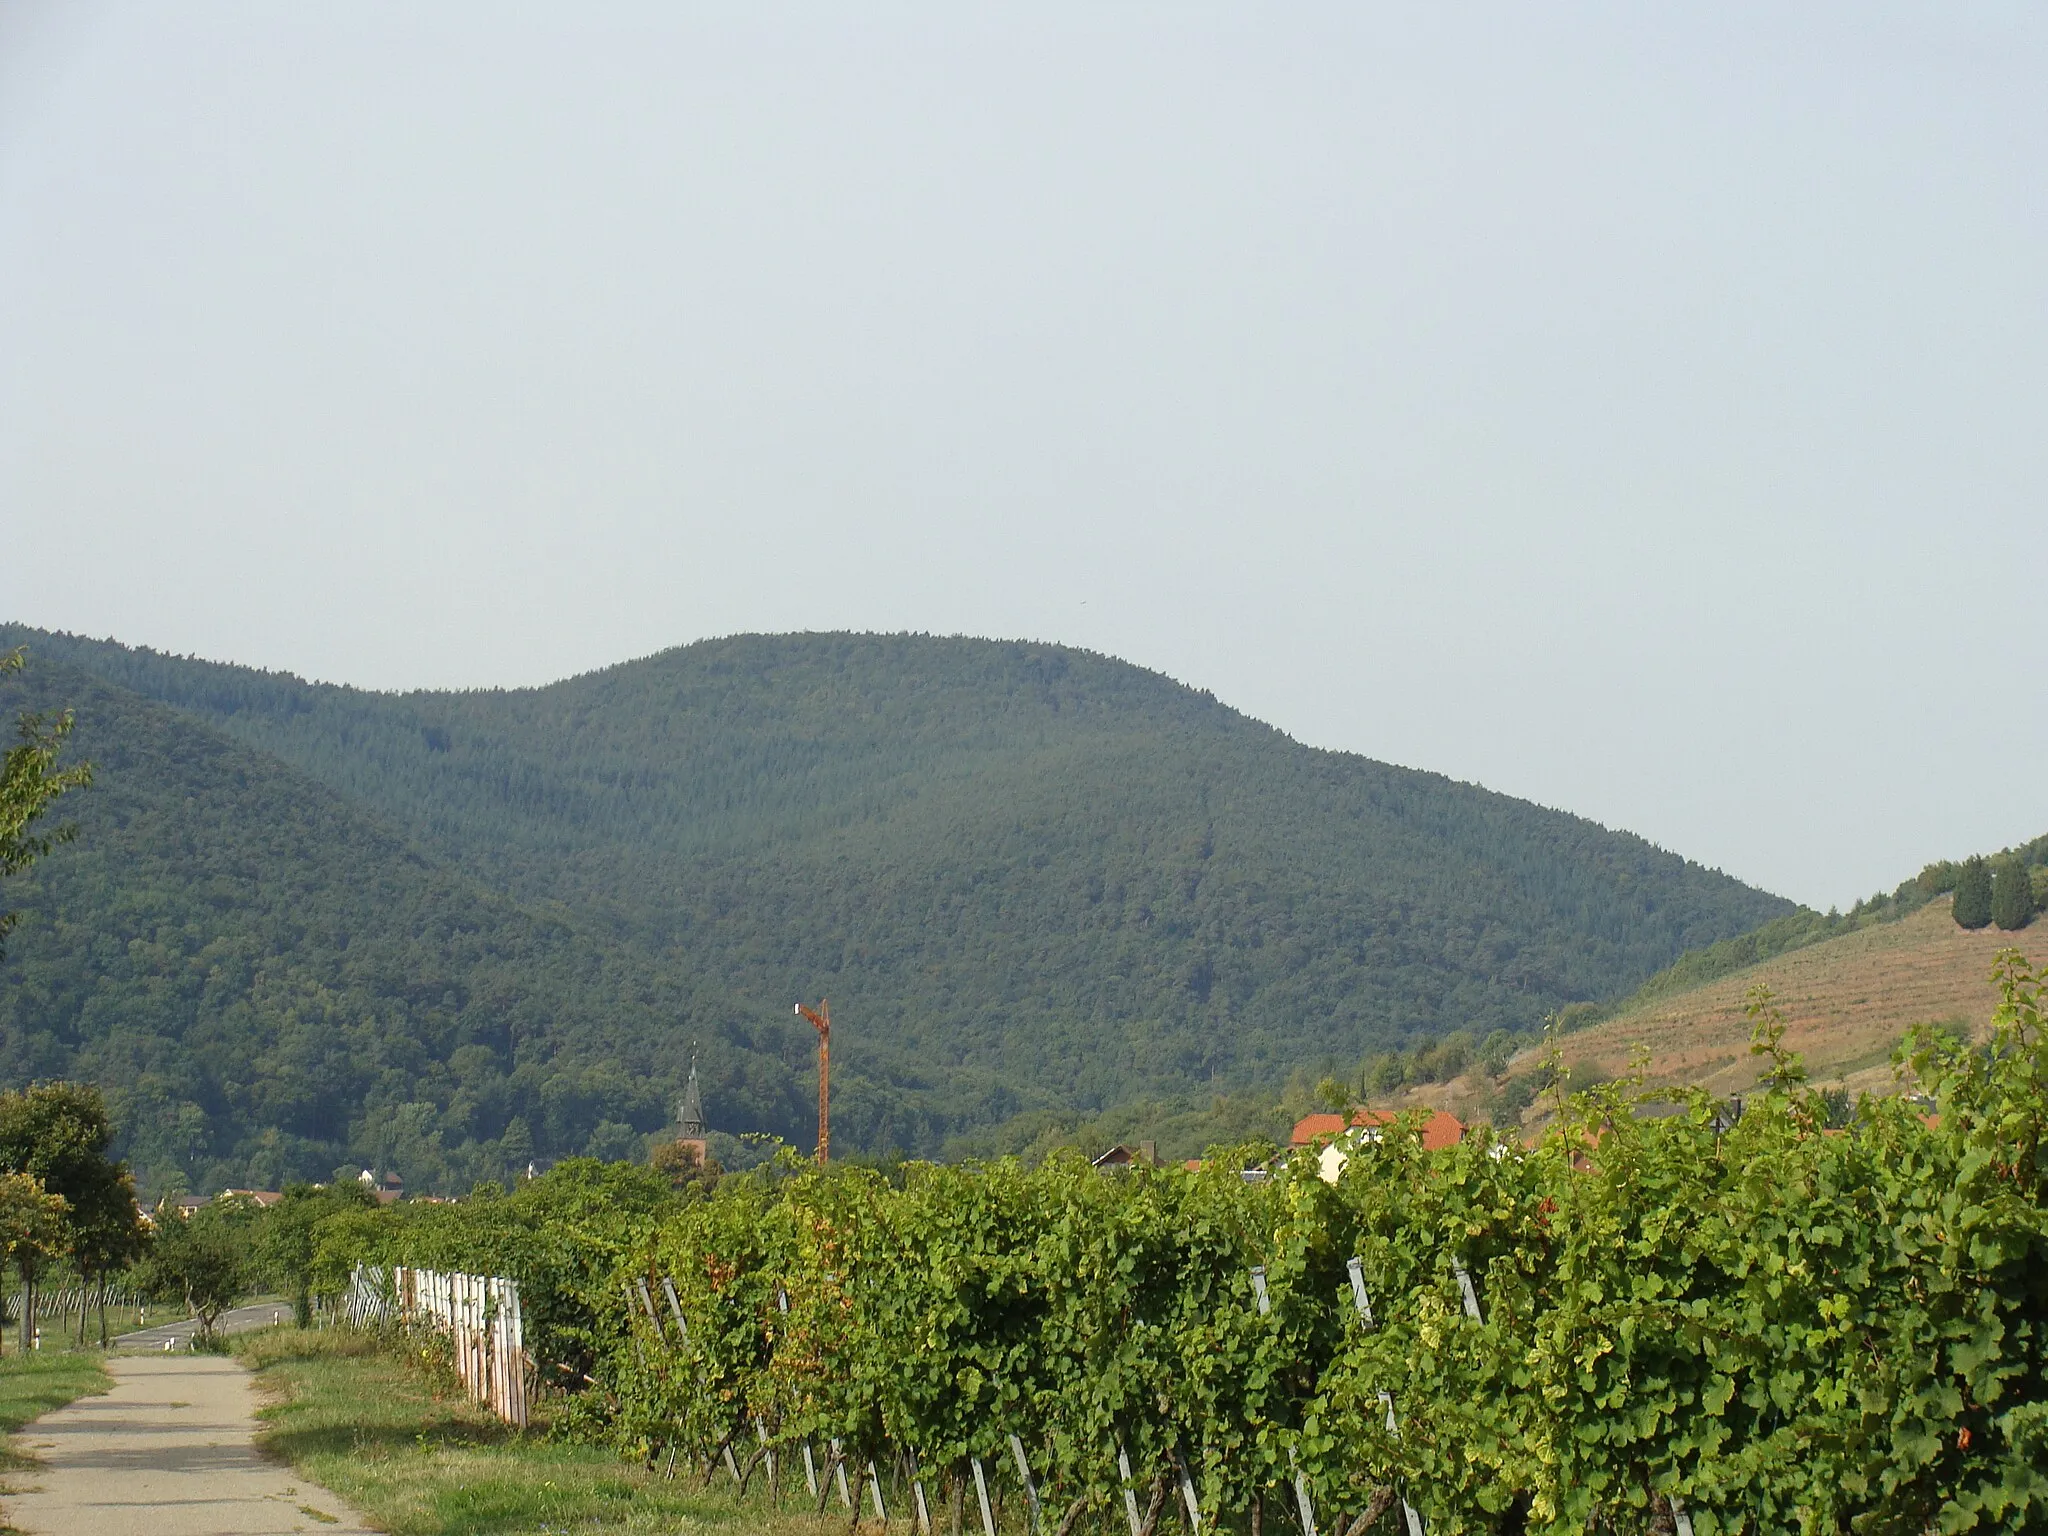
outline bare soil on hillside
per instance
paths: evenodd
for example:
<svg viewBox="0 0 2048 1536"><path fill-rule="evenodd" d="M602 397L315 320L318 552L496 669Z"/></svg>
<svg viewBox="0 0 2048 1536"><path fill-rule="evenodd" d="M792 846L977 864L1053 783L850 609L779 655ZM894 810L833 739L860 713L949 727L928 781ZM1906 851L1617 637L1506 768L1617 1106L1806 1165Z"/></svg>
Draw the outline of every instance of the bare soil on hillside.
<svg viewBox="0 0 2048 1536"><path fill-rule="evenodd" d="M1802 1055L1814 1082L1882 1092L1892 1085L1891 1051L1919 1023L1951 1023L1974 1035L1987 1029L1997 998L1990 979L1996 954L2010 946L2029 954L2048 948L2048 923L2011 934L1992 928L1971 932L1957 927L1944 900L1896 923L1880 925L1781 956L1688 992L1661 999L1565 1039L1562 1050L1568 1063L1613 1076L1625 1071L1638 1042L1649 1048L1652 1080L1683 1082L1725 1093L1742 1092L1758 1080L1758 1060L1751 1055L1746 1000L1753 986L1768 984L1787 1019L1786 1045Z"/></svg>
<svg viewBox="0 0 2048 1536"><path fill-rule="evenodd" d="M1691 990L1651 1001L1563 1039L1560 1047L1577 1083L1622 1076L1639 1046L1649 1049L1648 1080L1702 1086L1722 1095L1745 1092L1759 1079L1758 1059L1750 1054L1751 1027L1745 1011L1748 992L1759 983L1769 985L1787 1019L1786 1046L1802 1055L1814 1083L1882 1094L1901 1087L1889 1058L1912 1027L1921 1023L1950 1024L1975 1035L1986 1030L1998 997L1989 979L1996 954L2010 946L2036 960L2048 957L2048 916L2015 934L1992 928L1972 932L1956 927L1945 898L1896 923L1879 925L1789 953ZM1487 1085L1462 1077L1454 1082L1409 1090L1401 1104L1442 1106L1468 1119L1486 1117ZM1519 1057L1510 1074L1537 1070L1539 1052Z"/></svg>

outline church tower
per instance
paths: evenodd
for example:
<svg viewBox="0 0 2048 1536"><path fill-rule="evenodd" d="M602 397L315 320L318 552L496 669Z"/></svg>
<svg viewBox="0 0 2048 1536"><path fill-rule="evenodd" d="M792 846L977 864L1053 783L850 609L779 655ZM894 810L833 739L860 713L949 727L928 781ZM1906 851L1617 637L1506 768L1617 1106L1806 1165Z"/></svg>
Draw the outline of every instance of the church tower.
<svg viewBox="0 0 2048 1536"><path fill-rule="evenodd" d="M693 1057L685 1089L676 1109L677 1141L694 1148L701 1164L707 1156L706 1131L696 1065Z"/></svg>

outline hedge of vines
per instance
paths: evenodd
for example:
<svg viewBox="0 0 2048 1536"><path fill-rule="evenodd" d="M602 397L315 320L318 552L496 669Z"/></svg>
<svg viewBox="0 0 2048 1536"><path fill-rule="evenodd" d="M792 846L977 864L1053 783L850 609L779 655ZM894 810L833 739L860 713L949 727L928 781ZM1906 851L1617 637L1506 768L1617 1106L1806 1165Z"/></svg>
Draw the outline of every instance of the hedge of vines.
<svg viewBox="0 0 2048 1536"><path fill-rule="evenodd" d="M1333 1186L1303 1160L1247 1182L1236 1161L1105 1175L1082 1162L914 1167L895 1182L870 1171L785 1167L665 1218L609 1286L588 1405L641 1454L718 1465L725 1445L752 1461L763 1437L781 1451L785 1489L801 1446L841 1445L851 1473L916 1466L942 1512L973 1458L1013 1479L1016 1434L1043 1498L1045 1530L1123 1532L1131 1504L1154 1527L1186 1523L1183 1475L1206 1525L1296 1531L1300 1477L1321 1536L1399 1520L1404 1498L1436 1532L1633 1530L1894 1532L2048 1529L2048 1234L2044 980L2013 955L2001 963L2002 1003L1990 1045L1966 1049L1929 1036L1916 1060L1941 1109L1872 1100L1840 1131L1766 1025L1769 1078L1738 1119L1702 1092L1646 1096L1620 1084L1569 1101L1556 1131L1534 1149L1485 1133L1428 1154L1405 1124L1358 1150ZM1356 1257L1371 1310L1362 1316L1347 1266Z"/></svg>

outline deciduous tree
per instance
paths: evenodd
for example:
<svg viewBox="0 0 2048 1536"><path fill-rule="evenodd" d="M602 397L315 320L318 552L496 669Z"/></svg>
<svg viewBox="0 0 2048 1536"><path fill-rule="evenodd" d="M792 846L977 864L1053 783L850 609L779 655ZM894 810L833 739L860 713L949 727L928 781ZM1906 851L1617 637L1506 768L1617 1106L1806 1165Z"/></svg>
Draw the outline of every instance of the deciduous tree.
<svg viewBox="0 0 2048 1536"><path fill-rule="evenodd" d="M21 1264L25 1275L34 1273L41 1263L62 1250L65 1232L66 1204L62 1197L46 1192L40 1180L26 1173L0 1173L0 1274L11 1264ZM20 1349L30 1349L30 1309L24 1305L21 1320Z"/></svg>
<svg viewBox="0 0 2048 1536"><path fill-rule="evenodd" d="M140 1219L128 1166L110 1156L114 1132L99 1088L89 1084L58 1082L36 1084L16 1092L0 1093L0 1171L29 1174L66 1202L63 1249L74 1255L85 1277L97 1280L134 1257L141 1244ZM31 1327L40 1259L33 1253L15 1261L22 1270L25 1291L24 1322Z"/></svg>
<svg viewBox="0 0 2048 1536"><path fill-rule="evenodd" d="M302 1183L287 1185L278 1204L263 1214L258 1227L255 1246L256 1258L270 1279L293 1298L296 1322L301 1329L311 1324L313 1282L321 1227L324 1221L341 1213L377 1208L378 1202L370 1187L353 1178L321 1187Z"/></svg>
<svg viewBox="0 0 2048 1536"><path fill-rule="evenodd" d="M213 1339L219 1318L247 1292L258 1271L254 1245L255 1212L234 1200L216 1200L183 1218L168 1203L158 1210L156 1236L141 1274L146 1290L167 1300L182 1300L199 1324L198 1337L202 1342Z"/></svg>

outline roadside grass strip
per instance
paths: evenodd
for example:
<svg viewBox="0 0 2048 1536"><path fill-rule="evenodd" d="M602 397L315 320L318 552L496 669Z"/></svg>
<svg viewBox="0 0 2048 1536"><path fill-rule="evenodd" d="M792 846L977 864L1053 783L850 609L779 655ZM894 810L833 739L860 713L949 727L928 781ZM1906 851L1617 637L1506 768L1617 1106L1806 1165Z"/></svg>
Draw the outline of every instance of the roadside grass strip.
<svg viewBox="0 0 2048 1536"><path fill-rule="evenodd" d="M33 1351L25 1355L17 1353L0 1358L0 1436L9 1435L35 1420L84 1396L104 1394L113 1387L96 1354L61 1351ZM0 1495L16 1491L13 1485L18 1476L37 1467L32 1445L17 1447L0 1439ZM0 1518L0 1536L15 1536L15 1528Z"/></svg>
<svg viewBox="0 0 2048 1536"><path fill-rule="evenodd" d="M702 1490L701 1479L678 1472L672 1480L603 1448L550 1440L543 1425L522 1433L504 1426L466 1398L456 1377L431 1351L412 1357L365 1334L280 1328L243 1335L235 1341L238 1358L258 1372L258 1384L276 1399L262 1410L258 1447L352 1504L393 1536L495 1536L499 1533L648 1532L743 1530L780 1536L845 1536L845 1516L812 1517L797 1501L777 1512L759 1497L738 1504L727 1489Z"/></svg>
<svg viewBox="0 0 2048 1536"><path fill-rule="evenodd" d="M104 1394L113 1384L94 1353L59 1351L35 1351L26 1355L10 1354L0 1360L0 1434L10 1434L37 1418L84 1396ZM12 1446L0 1446L0 1474L35 1466L34 1456Z"/></svg>

